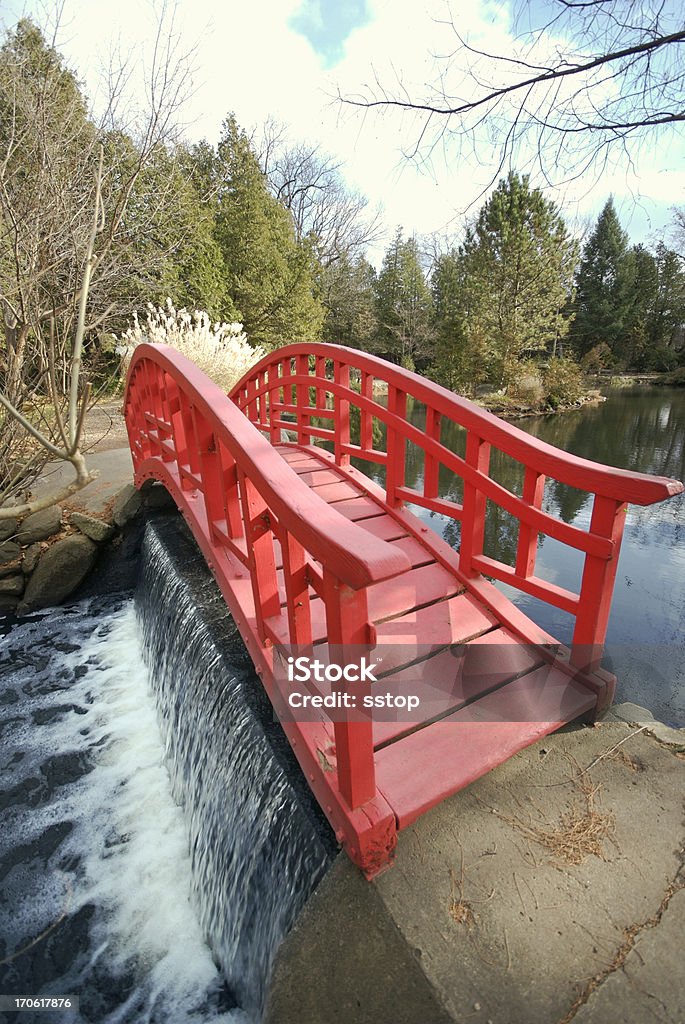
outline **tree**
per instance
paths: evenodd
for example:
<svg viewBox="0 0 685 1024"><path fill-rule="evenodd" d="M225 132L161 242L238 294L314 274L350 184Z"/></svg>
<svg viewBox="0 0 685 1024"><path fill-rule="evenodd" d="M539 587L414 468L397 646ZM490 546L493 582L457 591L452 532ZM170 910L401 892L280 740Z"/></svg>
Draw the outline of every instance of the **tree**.
<svg viewBox="0 0 685 1024"><path fill-rule="evenodd" d="M621 227L611 196L599 216L593 231L584 247L576 281L575 319L572 331L572 337L578 354L583 355L598 344L606 343L618 359L624 354L626 331L630 324L631 306L631 278L635 269L628 256L628 235Z"/></svg>
<svg viewBox="0 0 685 1024"><path fill-rule="evenodd" d="M513 46L506 52L492 52L463 37L451 16L444 23L446 56L436 59L435 83L421 96L410 96L400 80L396 93L378 82L359 97L344 97L343 102L365 108L374 107L415 111L420 121L412 154L428 152L447 137L459 147L473 147L483 163L491 158L493 140L498 148L499 166L537 167L546 182L580 174L594 166L599 173L613 150L625 151L631 140L644 143L652 134L685 122L685 64L681 59L685 33L681 6L675 3L642 4L634 0L542 0L533 6L520 0L513 6Z"/></svg>
<svg viewBox="0 0 685 1024"><path fill-rule="evenodd" d="M368 245L377 240L382 232L379 211L369 211L367 198L347 186L341 173L341 163L322 151L319 146L302 142L292 143L287 140L285 126L269 120L265 125L258 148L260 163L272 193L291 213L298 242L308 240L314 248L318 260L325 267L345 255L353 259L362 255Z"/></svg>
<svg viewBox="0 0 685 1024"><path fill-rule="evenodd" d="M104 329L119 307L114 283L131 271L141 239L121 230L134 189L155 152L168 141L188 73L184 58L171 52L161 20L149 80L151 106L133 141L112 123L113 101L108 108L108 130L92 121L76 78L36 26L25 19L7 34L0 50L0 288L4 334L0 374L0 518L21 514L59 499L56 495L7 507L50 456L71 462L77 475L66 494L85 485L91 479L79 444L90 388L80 380L88 339ZM128 145L112 144L125 138Z"/></svg>
<svg viewBox="0 0 685 1024"><path fill-rule="evenodd" d="M403 241L402 230L398 228L394 238L386 253L376 283L376 312L379 324L376 345L381 352L406 368L414 369L417 362L428 357L428 347L431 336L431 295L420 264L417 243L414 237Z"/></svg>
<svg viewBox="0 0 685 1024"><path fill-rule="evenodd" d="M375 305L375 270L364 257L352 258L343 251L339 259L323 267L319 276L318 292L325 311L325 317L322 336L323 340L371 351L378 327Z"/></svg>
<svg viewBox="0 0 685 1024"><path fill-rule="evenodd" d="M277 344L290 341L315 339L319 334L324 312L313 294L315 262L311 246L304 242L298 244L290 214L270 193L256 156L245 134L231 114L224 123L221 139L209 170L216 203L216 235L226 268L229 294L243 322L249 338L256 343Z"/></svg>
<svg viewBox="0 0 685 1024"><path fill-rule="evenodd" d="M656 248L655 260L657 273L657 291L652 320L650 339L654 347L673 345L675 333L685 328L685 269L677 253L666 247L663 243L659 243Z"/></svg>
<svg viewBox="0 0 685 1024"><path fill-rule="evenodd" d="M544 197L539 189L531 189L528 177L510 173L498 186L468 231L461 250L462 272L467 282L468 294L466 330L468 339L477 345L487 360L490 379L505 387L516 378L518 361L525 355L547 351L556 356L568 331L570 320L567 308L573 287L573 273L577 257L577 249L555 204Z"/></svg>
<svg viewBox="0 0 685 1024"><path fill-rule="evenodd" d="M435 339L434 355L429 371L431 377L451 390L470 391L486 377L487 361L472 323L469 331L471 305L473 290L466 271L466 259L457 247L447 252L437 256L431 280L433 303L433 327Z"/></svg>

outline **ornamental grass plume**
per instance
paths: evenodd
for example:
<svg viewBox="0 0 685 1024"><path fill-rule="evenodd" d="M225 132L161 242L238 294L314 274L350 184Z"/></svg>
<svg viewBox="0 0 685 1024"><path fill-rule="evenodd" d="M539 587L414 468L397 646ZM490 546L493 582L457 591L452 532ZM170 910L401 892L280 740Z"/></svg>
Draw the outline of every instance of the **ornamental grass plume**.
<svg viewBox="0 0 685 1024"><path fill-rule="evenodd" d="M147 302L145 320L142 324L137 313L133 314L132 326L118 337L117 353L122 356L122 373L126 372L135 348L142 343L171 345L193 362L225 391L229 391L252 365L265 355L265 350L258 346L254 347L249 344L241 323L212 322L208 314L199 310L191 312L185 309L176 310L170 297L163 306L157 307Z"/></svg>

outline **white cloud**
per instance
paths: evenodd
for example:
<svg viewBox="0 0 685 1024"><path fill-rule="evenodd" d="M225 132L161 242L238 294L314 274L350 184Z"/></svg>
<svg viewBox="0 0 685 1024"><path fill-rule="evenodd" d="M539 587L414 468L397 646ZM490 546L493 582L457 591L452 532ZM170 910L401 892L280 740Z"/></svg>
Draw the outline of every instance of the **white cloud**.
<svg viewBox="0 0 685 1024"><path fill-rule="evenodd" d="M371 0L371 20L348 35L342 60L327 72L307 41L287 24L301 0L262 0L258 4L235 0L220 5L214 0L180 0L177 9L178 27L182 30L184 45L197 44L195 94L188 107L189 136L216 141L223 118L231 110L246 130L272 116L291 125L293 136L314 141L344 161L347 181L384 207L389 233L399 224L409 232L424 233L461 225L461 212L476 199L491 178L495 149L485 161L480 147L478 160L464 149L458 158L449 142L435 148L429 160L414 162L405 158L420 133L421 119L412 113L363 111L340 106L335 96L359 94L365 84L378 93L377 82L396 92L404 88L410 96L423 96L436 80L436 55L445 54L456 41L444 21L449 8L443 0ZM149 58L154 21L153 7L129 0L105 7L86 0L66 0L66 24L58 43L93 91L97 67L118 38L122 50L139 52L138 67ZM666 152L645 154L639 165L641 180L627 178L623 169L606 173L589 192L587 182L572 182L554 197L568 204L569 216L575 211L596 213L612 190L620 208L637 213L637 230L648 222L641 211L654 209L657 220L663 221L665 205L684 201L685 175L676 168L683 149L679 145ZM508 5L461 0L458 10L459 31L496 52L514 52L508 29ZM473 84L465 80L449 83L452 93L470 89ZM12 5L24 0L9 0L4 12L6 23L12 20ZM636 187L642 198L635 203Z"/></svg>

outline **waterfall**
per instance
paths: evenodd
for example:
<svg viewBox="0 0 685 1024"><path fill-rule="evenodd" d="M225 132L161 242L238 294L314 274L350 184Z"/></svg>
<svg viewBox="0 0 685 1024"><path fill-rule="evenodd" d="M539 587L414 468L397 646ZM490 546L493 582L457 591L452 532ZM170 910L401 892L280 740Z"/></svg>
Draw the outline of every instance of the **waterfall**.
<svg viewBox="0 0 685 1024"><path fill-rule="evenodd" d="M0 993L79 995L79 1010L40 1013L42 1022L110 1024L235 1024L259 1020L272 960L280 942L334 855L331 833L299 771L233 623L198 551L178 520L159 519L146 530L137 596L98 597L39 613L6 628L0 639L0 807L4 822L0 834Z"/></svg>
<svg viewBox="0 0 685 1024"><path fill-rule="evenodd" d="M207 578L207 571L190 538L175 519L147 527L137 605L143 633L143 649L156 699L175 799L183 807L189 835L194 896L202 929L239 1004L257 1012L262 1007L266 983L274 953L312 890L329 865L333 852L329 828L302 776L218 589Z"/></svg>

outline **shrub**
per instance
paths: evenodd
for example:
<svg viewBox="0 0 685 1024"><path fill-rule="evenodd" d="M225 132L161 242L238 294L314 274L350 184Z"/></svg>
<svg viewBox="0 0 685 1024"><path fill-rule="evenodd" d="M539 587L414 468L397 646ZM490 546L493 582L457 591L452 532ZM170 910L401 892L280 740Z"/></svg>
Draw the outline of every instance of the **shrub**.
<svg viewBox="0 0 685 1024"><path fill-rule="evenodd" d="M581 368L574 360L563 357L551 357L548 362L543 373L543 383L546 402L552 408L575 403L579 401L584 395L584 387L583 374Z"/></svg>
<svg viewBox="0 0 685 1024"><path fill-rule="evenodd" d="M583 357L581 361L581 366L586 373L598 373L602 370L614 365L615 361L613 354L607 343L601 342L588 351Z"/></svg>
<svg viewBox="0 0 685 1024"><path fill-rule="evenodd" d="M536 408L541 405L544 397L543 380L539 368L536 363L531 360L526 360L516 364L515 371L515 377L513 372L509 374L510 382L506 390L507 397L516 402Z"/></svg>
<svg viewBox="0 0 685 1024"><path fill-rule="evenodd" d="M171 345L193 362L225 391L229 391L252 365L266 353L261 347L251 347L240 323L212 323L207 312L196 310L191 313L184 309L176 310L169 297L164 306L156 308L152 303L148 303L144 323L134 314L132 326L118 338L117 352L124 357L122 364L126 370L135 349L141 343L162 344Z"/></svg>

